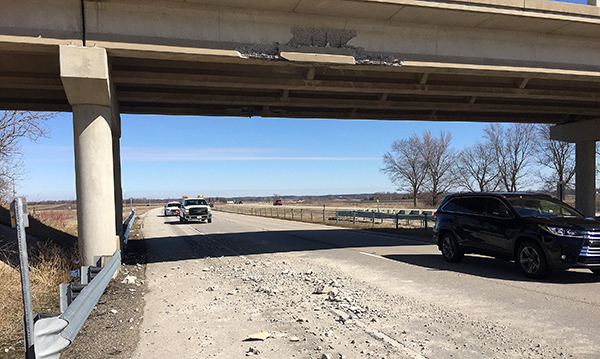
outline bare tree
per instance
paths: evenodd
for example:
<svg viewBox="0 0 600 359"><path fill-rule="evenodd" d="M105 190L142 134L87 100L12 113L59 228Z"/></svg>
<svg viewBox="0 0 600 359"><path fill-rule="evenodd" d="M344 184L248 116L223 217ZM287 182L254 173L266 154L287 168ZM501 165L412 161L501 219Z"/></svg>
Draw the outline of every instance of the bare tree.
<svg viewBox="0 0 600 359"><path fill-rule="evenodd" d="M470 191L493 191L497 190L499 184L498 179L497 163L493 148L487 143L477 142L476 144L463 150L458 156L455 171L455 177L459 185Z"/></svg>
<svg viewBox="0 0 600 359"><path fill-rule="evenodd" d="M548 189L555 191L557 182L563 182L566 188L575 176L575 145L571 143L554 140L550 139L550 131L551 125L547 124L537 125L538 140L537 143L537 149L535 157L539 164L552 170L550 175L539 174Z"/></svg>
<svg viewBox="0 0 600 359"><path fill-rule="evenodd" d="M512 125L506 129L497 124L492 124L484 129L485 134L484 136L493 148L496 156L497 166L500 183L506 191L512 192L516 192L523 183L528 174L526 171L531 164L531 160L535 146L535 136L536 132L534 124L517 123Z"/></svg>
<svg viewBox="0 0 600 359"><path fill-rule="evenodd" d="M45 121L54 116L54 113L48 113L24 111L4 111L0 113L0 196L5 198L14 191L14 183L23 176L24 172L22 161L22 150L20 142L24 137L35 142L41 137L47 137L49 133L49 129L45 126Z"/></svg>
<svg viewBox="0 0 600 359"><path fill-rule="evenodd" d="M425 164L426 170L425 184L429 194L429 205L436 205L439 201L441 196L449 191L452 186L452 173L451 169L454 164L456 156L454 149L450 147L451 143L451 132L440 131L440 138L432 136L430 130L423 133L423 138L421 150L421 155Z"/></svg>
<svg viewBox="0 0 600 359"><path fill-rule="evenodd" d="M392 142L391 151L384 154L383 158L384 166L381 171L386 174L394 184L398 185L400 190L410 190L412 194L414 207L417 207L417 198L426 175L426 165L421 155L422 140L414 133L408 140L399 140Z"/></svg>

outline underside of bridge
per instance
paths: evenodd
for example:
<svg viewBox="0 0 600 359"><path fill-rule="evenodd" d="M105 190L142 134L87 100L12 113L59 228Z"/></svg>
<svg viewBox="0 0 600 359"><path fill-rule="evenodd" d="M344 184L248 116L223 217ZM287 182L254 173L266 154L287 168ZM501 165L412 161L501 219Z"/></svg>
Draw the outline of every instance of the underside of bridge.
<svg viewBox="0 0 600 359"><path fill-rule="evenodd" d="M483 122L515 122L560 123L600 118L600 73L586 70L569 71L543 68L539 69L472 64L468 66L409 60L375 64L372 60L356 64L319 63L321 54L314 53L298 62L281 57L281 50L266 59L219 56L173 54L168 58L161 58L163 54L107 49L117 100L122 113L182 115L221 116L397 120L429 120ZM31 45L31 51L2 51L0 58L0 107L4 109L71 111L71 106L64 91L59 69L58 46L49 49ZM353 54L323 61L353 61ZM304 54L296 48L296 54Z"/></svg>
<svg viewBox="0 0 600 359"><path fill-rule="evenodd" d="M115 236L121 233L120 113L143 114L301 118L554 123L553 138L577 143L577 207L589 216L595 213L595 173L594 142L600 139L600 10L594 7L535 0L522 2L488 0L440 1L406 0L194 0L101 1L75 0L0 0L0 109L73 112L79 225L79 237L84 244L84 261L89 262L93 255L109 254L119 245Z"/></svg>

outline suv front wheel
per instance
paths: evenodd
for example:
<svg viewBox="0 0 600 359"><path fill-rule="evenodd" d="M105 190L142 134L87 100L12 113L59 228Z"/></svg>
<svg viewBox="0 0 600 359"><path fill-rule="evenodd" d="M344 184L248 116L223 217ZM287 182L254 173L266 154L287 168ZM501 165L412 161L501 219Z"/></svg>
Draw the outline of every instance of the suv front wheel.
<svg viewBox="0 0 600 359"><path fill-rule="evenodd" d="M464 258L464 253L460 249L456 240L455 236L451 233L446 233L442 236L441 243L441 251L443 256L446 261L451 262L459 262Z"/></svg>
<svg viewBox="0 0 600 359"><path fill-rule="evenodd" d="M550 274L551 269L548 265L545 254L539 244L531 241L526 241L521 244L518 249L516 261L522 273L526 276L530 278L538 279L546 277Z"/></svg>

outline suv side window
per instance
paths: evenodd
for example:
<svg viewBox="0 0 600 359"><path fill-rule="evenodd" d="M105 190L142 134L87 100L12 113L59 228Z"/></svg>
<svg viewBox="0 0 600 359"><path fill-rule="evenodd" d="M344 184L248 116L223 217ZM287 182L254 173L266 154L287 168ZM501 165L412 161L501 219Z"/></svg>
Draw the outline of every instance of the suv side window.
<svg viewBox="0 0 600 359"><path fill-rule="evenodd" d="M483 214L484 210L483 205L484 201L480 198L472 197L466 197L462 198L458 198L450 200L444 207L443 211L454 212L469 214Z"/></svg>
<svg viewBox="0 0 600 359"><path fill-rule="evenodd" d="M510 212L504 203L499 200L495 198L487 198L486 203L485 214L489 216L503 218L507 218L511 217Z"/></svg>

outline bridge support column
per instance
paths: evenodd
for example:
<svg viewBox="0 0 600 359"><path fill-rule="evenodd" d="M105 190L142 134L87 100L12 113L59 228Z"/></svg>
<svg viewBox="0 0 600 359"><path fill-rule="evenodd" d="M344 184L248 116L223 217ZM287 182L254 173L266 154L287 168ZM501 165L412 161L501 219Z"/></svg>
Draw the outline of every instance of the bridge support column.
<svg viewBox="0 0 600 359"><path fill-rule="evenodd" d="M595 211L596 175L596 145L594 141L576 142L576 208L580 210L585 216L595 216Z"/></svg>
<svg viewBox="0 0 600 359"><path fill-rule="evenodd" d="M114 184L114 195L115 217L116 232L120 237L120 243L123 243L124 238L123 217L123 200L121 180L120 146L120 139L121 135L120 131L121 127L119 116L116 116L116 121L112 125L112 146L113 162Z"/></svg>
<svg viewBox="0 0 600 359"><path fill-rule="evenodd" d="M596 182L596 141L600 140L600 119L596 119L574 123L569 123L557 125L551 128L551 138L555 140L576 143L576 202L575 207L586 216L595 216Z"/></svg>
<svg viewBox="0 0 600 359"><path fill-rule="evenodd" d="M117 141L120 136L117 107L110 81L108 59L105 49L73 46L60 46L60 57L61 79L73 111L74 137L79 247L83 265L91 265L94 256L112 255L120 246L116 223L117 215L116 210L117 194L120 190L120 165L113 159L118 157L119 146Z"/></svg>

